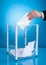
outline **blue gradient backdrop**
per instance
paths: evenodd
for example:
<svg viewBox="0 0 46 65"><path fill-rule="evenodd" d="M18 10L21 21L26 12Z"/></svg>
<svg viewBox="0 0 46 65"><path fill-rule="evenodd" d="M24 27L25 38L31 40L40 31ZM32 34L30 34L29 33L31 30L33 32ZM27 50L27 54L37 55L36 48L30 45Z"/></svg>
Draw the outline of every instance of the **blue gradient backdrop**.
<svg viewBox="0 0 46 65"><path fill-rule="evenodd" d="M16 24L21 17L27 12L31 12L30 11L35 9L39 11L41 11L46 10L46 0L0 0L0 4L1 2L0 7L0 16L1 14L0 19L0 47L6 47L6 24ZM32 23L35 24L39 24L39 47L46 47L46 21L45 21L40 18L36 18L32 20ZM13 39L12 38L12 40L13 40Z"/></svg>

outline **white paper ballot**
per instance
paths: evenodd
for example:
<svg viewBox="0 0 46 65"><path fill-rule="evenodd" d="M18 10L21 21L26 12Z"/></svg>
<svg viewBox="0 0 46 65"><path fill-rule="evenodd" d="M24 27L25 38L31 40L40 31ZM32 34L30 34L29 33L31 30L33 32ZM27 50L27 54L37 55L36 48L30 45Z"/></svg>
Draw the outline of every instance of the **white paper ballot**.
<svg viewBox="0 0 46 65"><path fill-rule="evenodd" d="M23 53L22 52L22 57L26 57L31 56L35 53L31 52L34 50L34 45L35 41L31 41L33 42L29 42L28 44L29 45L25 47Z"/></svg>
<svg viewBox="0 0 46 65"><path fill-rule="evenodd" d="M33 55L35 53L33 53L35 41L31 41L33 42L29 42L27 46L24 48L19 48L17 51L17 57L28 57ZM16 51L15 53L15 51L17 50L11 50L10 53L15 56Z"/></svg>
<svg viewBox="0 0 46 65"><path fill-rule="evenodd" d="M17 25L23 30L28 26L31 21L32 20L28 20L27 14L29 13L27 13L18 21Z"/></svg>

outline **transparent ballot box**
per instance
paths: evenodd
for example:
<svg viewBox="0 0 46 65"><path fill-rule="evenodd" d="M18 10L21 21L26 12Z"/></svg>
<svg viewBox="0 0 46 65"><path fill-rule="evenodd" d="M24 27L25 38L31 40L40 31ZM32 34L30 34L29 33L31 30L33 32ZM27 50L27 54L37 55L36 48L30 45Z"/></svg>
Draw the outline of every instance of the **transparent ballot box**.
<svg viewBox="0 0 46 65"><path fill-rule="evenodd" d="M20 25L23 27L22 28L18 25L11 25L7 24L7 52L16 60L24 58L33 57L38 55L38 31L39 27L38 24L31 24L27 25L24 29L23 26L24 25Z"/></svg>

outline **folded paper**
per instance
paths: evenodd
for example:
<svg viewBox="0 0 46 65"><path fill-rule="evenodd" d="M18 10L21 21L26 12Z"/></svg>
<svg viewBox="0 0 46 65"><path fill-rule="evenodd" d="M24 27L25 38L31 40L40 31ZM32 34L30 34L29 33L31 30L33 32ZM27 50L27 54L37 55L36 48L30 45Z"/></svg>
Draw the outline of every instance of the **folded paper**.
<svg viewBox="0 0 46 65"><path fill-rule="evenodd" d="M24 48L19 48L17 51L17 57L28 57L33 55L33 53L35 41L31 41L33 42L29 42L27 46ZM15 50L11 50L10 53L15 56Z"/></svg>

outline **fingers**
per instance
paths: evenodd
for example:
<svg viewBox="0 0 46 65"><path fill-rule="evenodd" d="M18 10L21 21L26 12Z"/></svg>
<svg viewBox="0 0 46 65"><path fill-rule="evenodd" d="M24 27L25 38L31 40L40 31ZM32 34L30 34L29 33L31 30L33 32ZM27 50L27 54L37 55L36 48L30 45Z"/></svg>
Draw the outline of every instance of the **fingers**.
<svg viewBox="0 0 46 65"><path fill-rule="evenodd" d="M29 17L33 14L37 12L34 10L33 9L30 13L29 12L27 16L29 16Z"/></svg>
<svg viewBox="0 0 46 65"><path fill-rule="evenodd" d="M31 20L36 17L36 11L34 10L32 11L27 15L29 20Z"/></svg>

